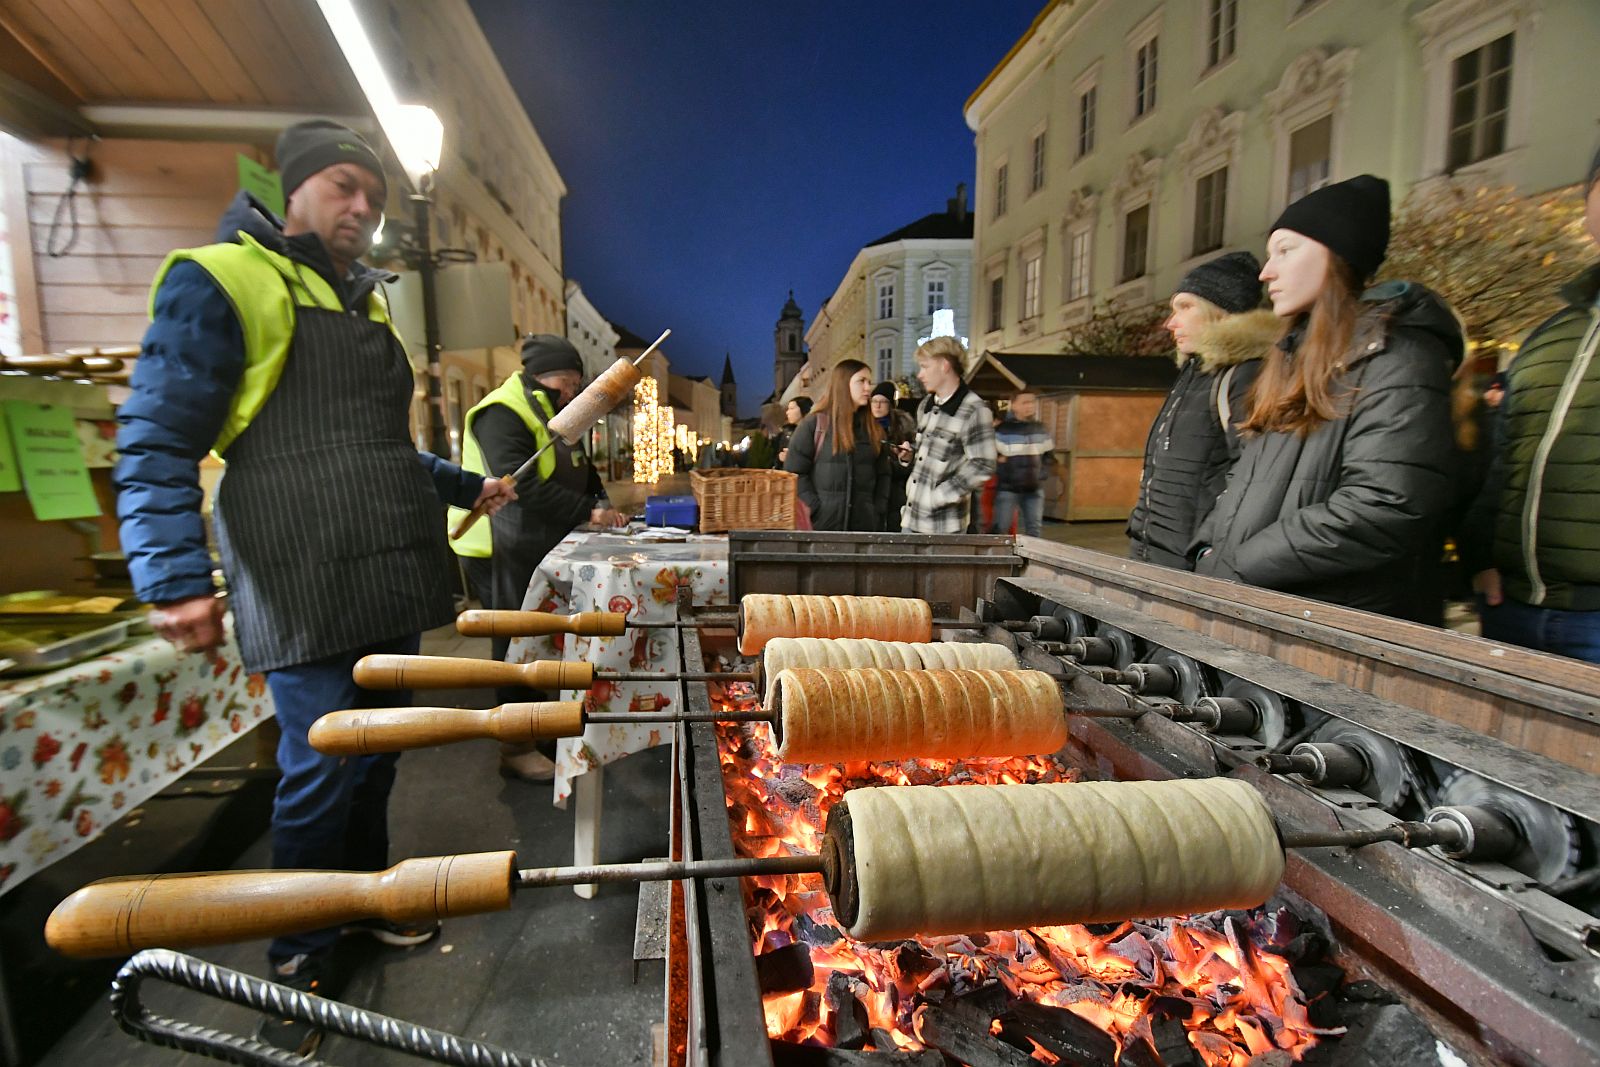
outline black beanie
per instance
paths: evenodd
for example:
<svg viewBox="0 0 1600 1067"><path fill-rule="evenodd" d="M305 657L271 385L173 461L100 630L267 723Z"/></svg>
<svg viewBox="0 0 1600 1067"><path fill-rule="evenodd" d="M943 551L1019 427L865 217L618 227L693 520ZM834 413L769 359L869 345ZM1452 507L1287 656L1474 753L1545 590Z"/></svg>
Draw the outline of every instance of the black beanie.
<svg viewBox="0 0 1600 1067"><path fill-rule="evenodd" d="M887 380L877 384L872 391L872 396L883 396L888 399L892 406L898 399L897 388L893 382Z"/></svg>
<svg viewBox="0 0 1600 1067"><path fill-rule="evenodd" d="M521 361L525 372L532 376L566 370L576 371L581 375L584 369L580 354L570 341L558 335L544 334L526 335L521 344Z"/></svg>
<svg viewBox="0 0 1600 1067"><path fill-rule="evenodd" d="M362 167L375 175L386 185L383 168L377 154L364 138L349 128L330 120L318 119L298 123L283 130L278 139L275 151L285 201L309 177L334 164L351 163Z"/></svg>
<svg viewBox="0 0 1600 1067"><path fill-rule="evenodd" d="M1256 309L1261 303L1260 263L1253 254L1240 251L1225 254L1195 267L1181 279L1173 293L1189 293L1204 299L1232 315Z"/></svg>
<svg viewBox="0 0 1600 1067"><path fill-rule="evenodd" d="M1313 239L1326 246L1352 267L1360 283L1374 275L1385 257L1390 231L1390 199L1388 181L1369 174L1365 174L1315 190L1288 206L1267 232L1285 228Z"/></svg>

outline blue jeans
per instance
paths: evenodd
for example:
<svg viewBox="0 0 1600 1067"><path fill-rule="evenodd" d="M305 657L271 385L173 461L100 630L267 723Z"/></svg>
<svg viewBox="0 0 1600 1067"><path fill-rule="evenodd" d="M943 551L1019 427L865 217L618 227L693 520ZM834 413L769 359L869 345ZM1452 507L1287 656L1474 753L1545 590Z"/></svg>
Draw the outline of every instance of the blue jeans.
<svg viewBox="0 0 1600 1067"><path fill-rule="evenodd" d="M1020 515L1020 532L1033 537L1041 536L1043 509L1043 490L1024 492L997 489L994 500L994 530L999 533L1010 533L1013 521Z"/></svg>
<svg viewBox="0 0 1600 1067"><path fill-rule="evenodd" d="M1600 610L1579 611L1542 608L1508 598L1498 607L1487 607L1480 595L1478 602L1483 637L1490 639L1600 664Z"/></svg>
<svg viewBox="0 0 1600 1067"><path fill-rule="evenodd" d="M387 801L395 778L396 754L350 757L326 757L309 746L308 729L321 716L334 710L410 705L411 691L375 691L359 688L350 677L355 661L368 654L416 654L421 635L412 634L315 661L268 672L267 677L281 731L277 759L282 773L272 813L272 864L277 869L380 870L388 865ZM277 963L300 953L314 954L330 949L340 934L337 927L276 938L268 949L269 958Z"/></svg>

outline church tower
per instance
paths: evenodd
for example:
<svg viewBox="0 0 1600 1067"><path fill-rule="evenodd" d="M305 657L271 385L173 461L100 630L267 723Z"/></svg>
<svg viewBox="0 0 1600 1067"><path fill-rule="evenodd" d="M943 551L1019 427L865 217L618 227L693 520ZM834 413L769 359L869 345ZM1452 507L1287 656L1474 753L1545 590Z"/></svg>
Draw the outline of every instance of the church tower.
<svg viewBox="0 0 1600 1067"><path fill-rule="evenodd" d="M731 418L737 418L737 386L731 364L731 353L725 353L725 363L720 383L721 399L721 413Z"/></svg>
<svg viewBox="0 0 1600 1067"><path fill-rule="evenodd" d="M802 367L807 358L803 346L804 322L801 309L795 300L791 289L775 328L775 396L780 396Z"/></svg>

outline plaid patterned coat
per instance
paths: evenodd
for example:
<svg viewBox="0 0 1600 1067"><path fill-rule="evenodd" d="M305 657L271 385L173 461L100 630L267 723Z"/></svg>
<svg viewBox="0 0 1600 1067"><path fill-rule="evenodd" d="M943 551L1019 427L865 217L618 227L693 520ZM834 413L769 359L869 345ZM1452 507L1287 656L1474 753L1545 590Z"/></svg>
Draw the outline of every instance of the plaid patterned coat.
<svg viewBox="0 0 1600 1067"><path fill-rule="evenodd" d="M992 415L978 395L963 384L941 405L932 395L925 397L918 409L916 445L912 471L906 487L906 503L902 511L901 532L920 533L963 533L967 530L970 496L996 472L996 446Z"/></svg>

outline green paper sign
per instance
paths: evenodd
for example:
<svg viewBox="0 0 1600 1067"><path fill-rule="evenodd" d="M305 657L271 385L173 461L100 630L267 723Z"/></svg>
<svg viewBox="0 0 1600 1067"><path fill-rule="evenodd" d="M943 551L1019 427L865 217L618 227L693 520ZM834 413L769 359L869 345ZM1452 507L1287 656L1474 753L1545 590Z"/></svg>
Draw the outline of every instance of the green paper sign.
<svg viewBox="0 0 1600 1067"><path fill-rule="evenodd" d="M21 489L22 485L11 443L9 432L7 428L3 405L0 405L0 492L13 492Z"/></svg>
<svg viewBox="0 0 1600 1067"><path fill-rule="evenodd" d="M18 469L35 517L40 520L84 518L101 514L78 439L72 410L64 407L9 400L1 405L14 447Z"/></svg>
<svg viewBox="0 0 1600 1067"><path fill-rule="evenodd" d="M253 194L280 217L284 215L285 205L281 184L280 175L242 154L237 154L238 179L240 188Z"/></svg>

